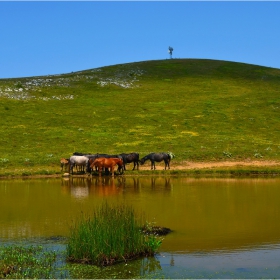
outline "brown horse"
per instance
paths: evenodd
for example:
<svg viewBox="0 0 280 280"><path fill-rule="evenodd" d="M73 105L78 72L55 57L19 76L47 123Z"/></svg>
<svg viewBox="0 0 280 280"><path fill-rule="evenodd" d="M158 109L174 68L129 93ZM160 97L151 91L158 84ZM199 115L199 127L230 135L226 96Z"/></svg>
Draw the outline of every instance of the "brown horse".
<svg viewBox="0 0 280 280"><path fill-rule="evenodd" d="M61 170L62 172L64 167L65 169L65 171L69 163L69 159L61 158L60 161L61 166Z"/></svg>
<svg viewBox="0 0 280 280"><path fill-rule="evenodd" d="M105 168L110 168L112 175L113 178L114 176L114 169L115 165L119 165L117 166L121 167L123 166L123 160L119 158L109 158L99 157L101 158L97 158L90 164L90 168L93 169L93 167L97 167L98 168L99 176L101 176L102 169Z"/></svg>

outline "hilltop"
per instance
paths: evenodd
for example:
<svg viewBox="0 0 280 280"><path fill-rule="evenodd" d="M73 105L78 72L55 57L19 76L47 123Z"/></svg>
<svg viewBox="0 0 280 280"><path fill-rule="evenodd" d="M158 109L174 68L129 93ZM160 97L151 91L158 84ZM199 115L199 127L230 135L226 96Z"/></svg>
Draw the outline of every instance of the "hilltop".
<svg viewBox="0 0 280 280"><path fill-rule="evenodd" d="M280 69L271 68L234 62L209 60L187 59L171 59L167 60L148 61L111 66L59 75L0 80L0 102L1 132L0 147L1 151L0 162L0 174L22 174L59 171L59 158L68 157L75 151L95 153L106 153L139 152L141 157L151 152L170 151L175 154L174 164L180 165L185 162L258 161L279 161L280 145L280 120L279 116L280 104Z"/></svg>

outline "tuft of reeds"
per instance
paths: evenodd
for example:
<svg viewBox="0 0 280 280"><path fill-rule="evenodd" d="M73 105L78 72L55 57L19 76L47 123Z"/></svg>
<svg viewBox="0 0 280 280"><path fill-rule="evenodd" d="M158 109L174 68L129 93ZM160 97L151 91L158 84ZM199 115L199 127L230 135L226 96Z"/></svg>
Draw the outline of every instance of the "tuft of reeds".
<svg viewBox="0 0 280 280"><path fill-rule="evenodd" d="M161 241L154 236L147 236L142 233L140 223L136 218L134 210L128 206L109 206L108 203L103 203L94 213L92 217L82 215L81 219L71 227L69 240L67 246L67 260L73 262L78 262L98 265L103 266L111 265L117 262L127 261L142 256L150 256L154 255L161 244Z"/></svg>

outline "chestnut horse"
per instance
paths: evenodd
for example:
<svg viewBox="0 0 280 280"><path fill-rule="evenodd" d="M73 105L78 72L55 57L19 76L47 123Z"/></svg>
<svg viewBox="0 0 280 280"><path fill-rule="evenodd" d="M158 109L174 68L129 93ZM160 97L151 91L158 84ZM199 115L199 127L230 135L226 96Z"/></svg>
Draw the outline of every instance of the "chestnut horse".
<svg viewBox="0 0 280 280"><path fill-rule="evenodd" d="M120 167L118 168L123 167L123 160L119 158L111 158L99 157L101 158L97 158L90 164L90 168L93 169L93 167L98 167L99 176L101 176L102 169L105 168L109 168L111 169L112 177L114 177L114 169L115 165L117 165Z"/></svg>

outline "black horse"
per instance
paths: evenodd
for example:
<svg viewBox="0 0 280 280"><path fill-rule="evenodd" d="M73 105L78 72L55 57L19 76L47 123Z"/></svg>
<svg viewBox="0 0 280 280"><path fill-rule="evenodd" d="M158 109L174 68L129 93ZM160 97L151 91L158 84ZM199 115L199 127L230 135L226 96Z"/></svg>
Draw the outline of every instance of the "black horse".
<svg viewBox="0 0 280 280"><path fill-rule="evenodd" d="M169 165L171 158L170 154L162 152L163 153L151 153L147 155L140 160L140 163L143 164L146 162L144 161L150 160L151 162L151 169L156 169L155 166L155 162L160 162L164 160L165 164L165 171L167 166L169 170L170 169L170 165Z"/></svg>
<svg viewBox="0 0 280 280"><path fill-rule="evenodd" d="M126 165L128 163L132 163L133 161L134 165L134 166L132 170L135 170L136 165L137 167L137 171L139 168L139 154L137 153L131 153L127 154L125 153L121 153L123 154L118 155L122 157L123 161L124 170L126 170L125 164Z"/></svg>

